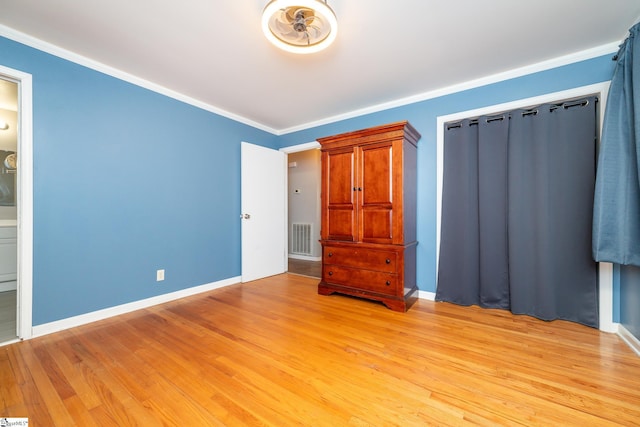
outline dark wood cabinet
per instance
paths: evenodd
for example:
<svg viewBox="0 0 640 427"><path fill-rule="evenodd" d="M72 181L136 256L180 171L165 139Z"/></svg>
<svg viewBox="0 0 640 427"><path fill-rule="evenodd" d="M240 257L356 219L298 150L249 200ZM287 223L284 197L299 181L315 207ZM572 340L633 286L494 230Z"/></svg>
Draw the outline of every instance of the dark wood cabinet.
<svg viewBox="0 0 640 427"><path fill-rule="evenodd" d="M416 191L417 145L420 135L408 122L401 122L319 139L322 151L321 242L323 249L323 261L322 278L318 288L319 294L328 295L335 292L377 300L396 311L406 311L417 297L416 271Z"/></svg>

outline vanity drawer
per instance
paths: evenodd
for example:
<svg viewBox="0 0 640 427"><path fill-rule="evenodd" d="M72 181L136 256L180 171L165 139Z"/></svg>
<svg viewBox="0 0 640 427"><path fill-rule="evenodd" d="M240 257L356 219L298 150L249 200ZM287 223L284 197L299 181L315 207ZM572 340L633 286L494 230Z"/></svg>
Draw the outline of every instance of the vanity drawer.
<svg viewBox="0 0 640 427"><path fill-rule="evenodd" d="M324 264L328 264L392 273L396 272L398 262L397 257L397 253L393 251L372 250L367 248L355 248L331 246L325 246L323 249L323 260Z"/></svg>
<svg viewBox="0 0 640 427"><path fill-rule="evenodd" d="M383 272L352 268L335 265L325 264L323 267L323 279L325 282L359 289L373 292L391 295L397 295L397 275Z"/></svg>

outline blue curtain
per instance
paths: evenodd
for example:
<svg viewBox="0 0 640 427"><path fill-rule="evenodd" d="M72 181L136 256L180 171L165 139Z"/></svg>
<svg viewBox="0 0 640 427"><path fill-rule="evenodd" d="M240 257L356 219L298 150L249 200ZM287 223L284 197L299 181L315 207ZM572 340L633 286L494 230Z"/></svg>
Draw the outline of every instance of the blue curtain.
<svg viewBox="0 0 640 427"><path fill-rule="evenodd" d="M593 258L597 261L603 261L626 265L640 266L640 181L638 171L640 167L640 109L636 109L635 102L640 99L640 46L638 39L640 23L630 29L630 35L622 44L616 58L617 62L609 91L598 160L594 205L593 234Z"/></svg>
<svg viewBox="0 0 640 427"><path fill-rule="evenodd" d="M546 320L562 319L598 327L598 302L597 265L591 257L591 230L593 217L597 126L595 96L558 105L546 104L531 110L515 110L500 116L484 117L445 126L441 237L436 300L492 308L507 309L517 314L526 314Z"/></svg>

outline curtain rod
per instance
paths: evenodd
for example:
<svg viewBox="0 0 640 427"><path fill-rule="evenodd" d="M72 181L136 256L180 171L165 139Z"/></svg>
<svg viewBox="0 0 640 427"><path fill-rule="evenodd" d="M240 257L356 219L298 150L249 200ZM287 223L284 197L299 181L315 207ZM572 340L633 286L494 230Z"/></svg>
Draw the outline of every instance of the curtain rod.
<svg viewBox="0 0 640 427"><path fill-rule="evenodd" d="M589 99L579 99L577 100L565 101L560 103L550 104L545 104L535 107L529 108L522 112L522 116L537 115L540 107L545 105L549 105L550 113L560 108L568 109L579 106L584 107L589 104ZM517 110L517 109L498 114L492 115L486 118L486 123L490 123L496 121L503 121L506 117L510 119L513 112ZM447 130L454 129L462 127L462 121L457 121L457 122L445 124ZM478 117L469 119L469 126L478 125L479 119ZM599 102L598 97L595 97L595 103Z"/></svg>

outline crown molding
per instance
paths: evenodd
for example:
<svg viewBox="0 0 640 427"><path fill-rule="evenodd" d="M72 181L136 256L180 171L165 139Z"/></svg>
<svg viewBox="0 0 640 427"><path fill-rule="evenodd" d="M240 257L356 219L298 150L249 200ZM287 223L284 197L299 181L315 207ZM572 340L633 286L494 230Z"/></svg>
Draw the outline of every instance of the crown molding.
<svg viewBox="0 0 640 427"><path fill-rule="evenodd" d="M18 31L9 27L0 24L0 36L28 46L72 62L141 87L210 112L270 133L274 135L279 134L276 130L262 124L201 101L123 71L62 48L50 43Z"/></svg>
<svg viewBox="0 0 640 427"><path fill-rule="evenodd" d="M620 42L613 42L604 45L522 67L438 89L384 103L334 116L320 120L285 129L279 131L277 135L282 135L336 122L411 104L448 95L459 92L484 86L543 71L617 52Z"/></svg>
<svg viewBox="0 0 640 427"><path fill-rule="evenodd" d="M356 110L288 128L278 130L209 104L99 62L75 53L0 24L0 35L7 38L34 48L147 89L216 114L264 131L274 135L279 136L390 109L492 84L574 63L617 52L621 41L613 42L596 47L541 62L438 89Z"/></svg>

